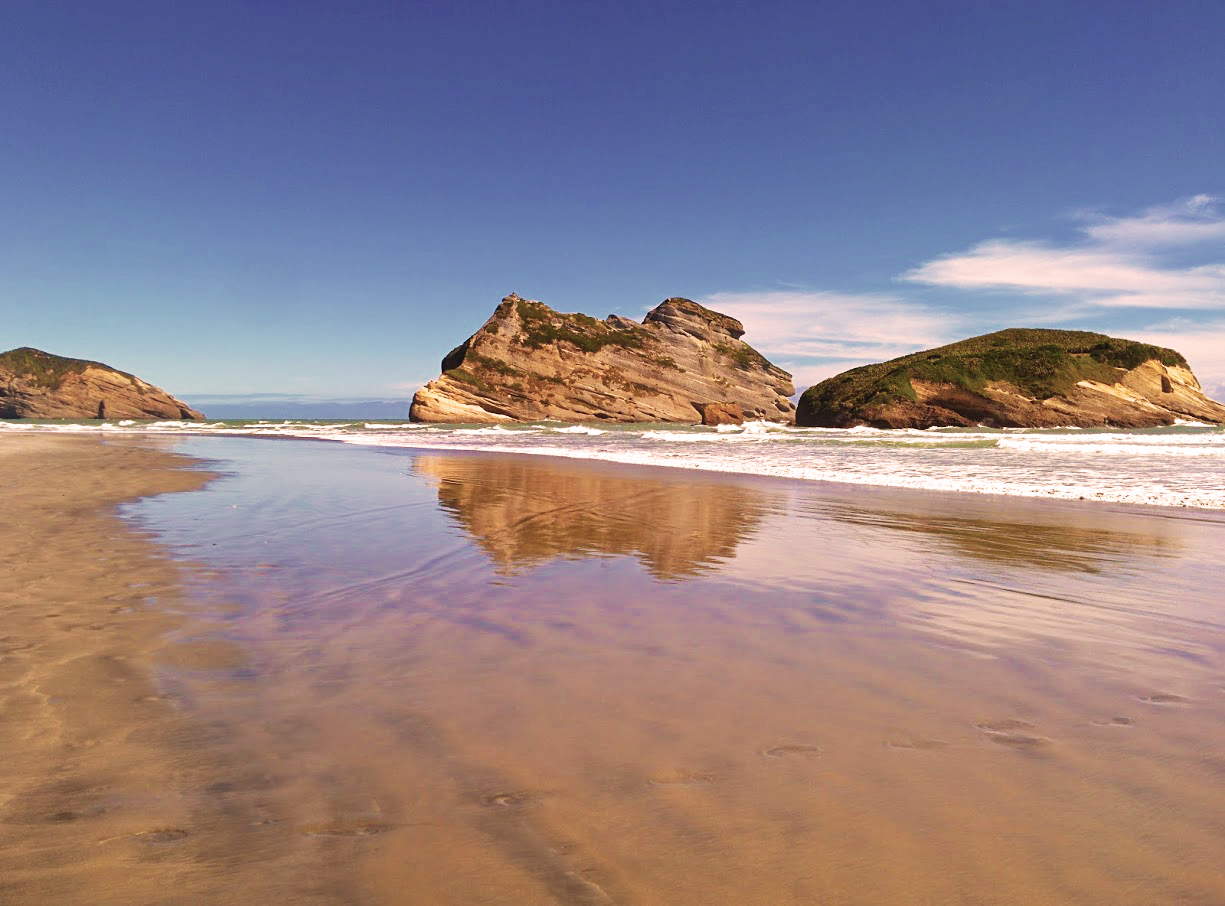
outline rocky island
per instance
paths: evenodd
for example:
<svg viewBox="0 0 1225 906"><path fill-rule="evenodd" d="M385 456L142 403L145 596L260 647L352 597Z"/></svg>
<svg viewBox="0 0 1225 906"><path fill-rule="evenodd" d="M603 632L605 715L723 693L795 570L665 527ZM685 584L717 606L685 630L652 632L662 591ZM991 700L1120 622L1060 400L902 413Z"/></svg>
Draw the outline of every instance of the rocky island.
<svg viewBox="0 0 1225 906"><path fill-rule="evenodd" d="M917 428L982 425L989 427L1098 427L1141 428L1173 424L1178 418L1225 425L1225 406L1206 397L1183 356L1174 350L1085 331L1011 328L881 363L855 368L807 389L800 399L796 417L799 426L844 428L862 425L884 428Z"/></svg>
<svg viewBox="0 0 1225 906"><path fill-rule="evenodd" d="M562 314L537 301L511 294L502 300L484 326L442 359L442 375L416 393L409 413L413 422L486 423L515 420L738 423L748 418L792 422L795 408L788 398L796 392L789 374L771 363L741 339L744 329L739 321L683 298L669 298L647 314L642 323L614 314L603 320L581 314Z"/></svg>
<svg viewBox="0 0 1225 906"><path fill-rule="evenodd" d="M0 418L65 419L203 419L204 415L160 389L134 376L97 362L64 357L23 346L0 354Z"/></svg>

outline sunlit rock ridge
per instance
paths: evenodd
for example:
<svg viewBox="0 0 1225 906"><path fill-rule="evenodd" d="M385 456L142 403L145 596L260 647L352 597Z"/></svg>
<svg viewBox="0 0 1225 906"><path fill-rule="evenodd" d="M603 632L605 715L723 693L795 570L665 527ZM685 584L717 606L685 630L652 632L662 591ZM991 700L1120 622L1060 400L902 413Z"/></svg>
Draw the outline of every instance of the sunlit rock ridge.
<svg viewBox="0 0 1225 906"><path fill-rule="evenodd" d="M791 422L795 407L788 398L796 392L789 374L771 363L740 338L746 332L739 321L682 298L667 298L640 322L613 314L603 321L583 314L561 314L538 301L523 299L513 293L502 300L486 324L442 360L442 375L416 393L409 413L412 421L442 423L487 423L518 420L717 423L757 419Z"/></svg>
<svg viewBox="0 0 1225 906"><path fill-rule="evenodd" d="M63 419L203 419L203 415L164 391L134 376L97 362L63 357L27 347L0 353L0 418Z"/></svg>
<svg viewBox="0 0 1225 906"><path fill-rule="evenodd" d="M881 363L852 369L807 389L800 399L796 419L800 426L843 428L865 425L881 428L916 428L970 426L1033 428L1078 427L1142 428L1170 425L1180 420L1225 425L1225 406L1206 397L1183 356L1174 350L1086 331L1011 328Z"/></svg>

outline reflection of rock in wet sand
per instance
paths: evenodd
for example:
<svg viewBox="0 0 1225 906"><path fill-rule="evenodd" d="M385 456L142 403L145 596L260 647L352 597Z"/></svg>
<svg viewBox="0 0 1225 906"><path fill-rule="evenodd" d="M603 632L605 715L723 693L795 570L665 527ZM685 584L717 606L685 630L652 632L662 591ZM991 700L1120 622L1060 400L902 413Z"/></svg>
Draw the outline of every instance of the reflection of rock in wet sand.
<svg viewBox="0 0 1225 906"><path fill-rule="evenodd" d="M894 511L847 508L835 515L839 520L862 526L881 527L922 535L958 552L976 559L1037 567L1062 572L1101 573L1121 562L1178 554L1175 541L1162 535L1124 529L1093 512L1034 507L1027 501L1009 501L1005 504L989 499L960 501L958 513L950 514L947 509L926 511L918 504L908 511Z"/></svg>
<svg viewBox="0 0 1225 906"><path fill-rule="evenodd" d="M635 555L650 573L661 578L678 578L696 574L733 555L738 544L757 528L772 499L763 489L686 474L624 477L600 466L507 458L417 455L413 471L437 480L440 505L470 534L501 571L510 573L554 559L599 555Z"/></svg>

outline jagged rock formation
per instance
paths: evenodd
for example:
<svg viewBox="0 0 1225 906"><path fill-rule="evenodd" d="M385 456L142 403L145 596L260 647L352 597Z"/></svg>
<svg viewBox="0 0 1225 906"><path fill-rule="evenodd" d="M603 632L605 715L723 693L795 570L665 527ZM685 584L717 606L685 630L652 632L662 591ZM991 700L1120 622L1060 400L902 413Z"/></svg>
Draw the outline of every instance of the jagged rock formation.
<svg viewBox="0 0 1225 906"><path fill-rule="evenodd" d="M1225 406L1206 397L1183 356L1172 350L1090 332L1012 328L878 364L856 368L807 389L799 401L797 425L840 428L864 425L885 428L923 428L944 426L1031 427L1104 427L1139 428L1173 424L1177 418L1217 424L1225 424Z"/></svg>
<svg viewBox="0 0 1225 906"><path fill-rule="evenodd" d="M534 420L692 423L708 419L733 420L737 411L740 418L792 421L795 406L788 399L795 391L789 374L773 365L740 338L745 331L739 321L683 298L670 298L651 311L641 323L614 314L603 321L581 314L562 314L537 301L522 299L513 293L505 298L482 328L443 359L441 376L415 394L409 417L419 422L484 423L511 420Z"/></svg>
<svg viewBox="0 0 1225 906"><path fill-rule="evenodd" d="M733 557L740 543L752 535L775 502L768 489L684 473L623 477L593 465L527 458L438 456L422 454L412 459L413 472L436 481L440 507L477 543L501 574L513 575L553 560L606 555L636 557L650 574L663 579L680 579L712 570Z"/></svg>
<svg viewBox="0 0 1225 906"><path fill-rule="evenodd" d="M68 418L147 419L203 419L203 415L160 389L133 376L100 363L63 357L27 347L23 347L0 354L0 418L64 419Z"/></svg>

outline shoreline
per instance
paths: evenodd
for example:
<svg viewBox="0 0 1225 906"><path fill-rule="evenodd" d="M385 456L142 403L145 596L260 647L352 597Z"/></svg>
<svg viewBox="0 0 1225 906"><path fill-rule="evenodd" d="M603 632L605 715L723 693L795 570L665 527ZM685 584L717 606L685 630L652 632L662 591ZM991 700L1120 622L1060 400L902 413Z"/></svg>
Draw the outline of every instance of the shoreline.
<svg viewBox="0 0 1225 906"><path fill-rule="evenodd" d="M0 900L31 903L42 897L66 902L97 884L110 884L124 861L122 851L183 821L166 803L116 808L116 799L134 799L138 788L155 784L172 790L177 785L164 765L160 746L133 744L129 738L141 727L171 728L179 721L172 706L159 692L153 671L168 634L187 622L164 605L182 599L182 568L146 534L123 522L118 507L146 496L202 489L212 477L185 457L139 446L106 446L100 438L40 437L0 439L0 484L8 517L0 527L4 629L0 710L10 720L10 729L0 739L0 759L5 765L0 794ZM135 888L153 896L160 883L141 884L138 874Z"/></svg>
<svg viewBox="0 0 1225 906"><path fill-rule="evenodd" d="M827 495L853 497L857 495L916 502L946 500L962 501L970 509L1020 505L1054 506L1103 513L1116 513L1174 519L1192 519L1212 522L1225 521L1225 507L1156 504L1065 496L1003 493L810 478L788 475L705 468L700 466L589 457L553 452L536 452L458 447L434 447L356 443L333 437L311 437L264 435L216 435L176 434L151 436L186 443L202 440L322 444L369 451L378 454L403 457L442 456L564 464L627 477L661 478L661 473L682 482L688 476L706 482L809 490ZM203 453L189 455L205 461L210 457Z"/></svg>
<svg viewBox="0 0 1225 906"><path fill-rule="evenodd" d="M1062 895L1138 903L1219 895L1212 854L1219 850L1220 678L1212 669L1224 630L1208 590L1225 521L1205 511L952 494L487 451L239 443L212 437L0 439L0 479L14 506L2 532L6 629L0 636L0 758L0 899L7 903L384 902L762 902L970 900L1007 889L1010 902L1045 902ZM205 495L166 493L201 486L221 474ZM1145 868L1125 887L1117 880L1136 863ZM158 494L119 515L117 503Z"/></svg>
<svg viewBox="0 0 1225 906"><path fill-rule="evenodd" d="M5 722L0 747L0 900L10 904L241 901L235 890L261 890L257 866L243 864L242 847L251 841L240 814L230 814L208 794L241 770L241 762L225 748L226 728L200 720L159 681L159 670L184 666L206 671L224 666L225 657L178 639L201 624L189 589L193 565L178 558L148 531L120 515L120 507L145 498L201 490L218 476L197 459L162 449L155 439L42 437L0 438L0 485L6 516L0 527L0 607L5 622L0 642L0 712Z"/></svg>
<svg viewBox="0 0 1225 906"><path fill-rule="evenodd" d="M628 475L640 470L642 476L658 478L661 472L682 476L689 473L706 481L805 489L836 495L879 495L886 498L896 495L916 501L952 499L985 506L1016 503L1052 504L1080 509L1087 503L1096 512L1116 512L1172 518L1205 518L1209 521L1225 520L1225 507L1152 504L1066 496L1003 493L810 478L788 475L704 468L700 466L678 465L576 456L550 452L505 451L457 447L440 448L352 443L333 438L276 438L250 437L251 440L298 440L341 444L350 447L360 447L387 455L423 456L454 456L535 461L551 461Z"/></svg>
<svg viewBox="0 0 1225 906"><path fill-rule="evenodd" d="M1220 892L1210 869L1222 792L1211 785L1222 703L1210 665L1223 628L1205 590L1223 521L1202 513L903 491L480 451L348 450L310 445L232 445L201 438L182 449L234 463L236 477L213 490L208 523L175 530L173 537L230 569L247 608L231 625L261 678L253 701L223 699L211 709L280 771L282 825L347 840L354 880L378 903L414 890L422 902L599 902L572 881L581 877L618 902L813 902L830 899L890 902L985 901L1048 902L1059 898L1142 903ZM173 528L195 509L169 498L150 524ZM1126 887L1117 878L1139 861L1146 869ZM1152 816L1151 800L1178 806ZM1151 836L1131 832L1144 819Z"/></svg>
<svg viewBox="0 0 1225 906"><path fill-rule="evenodd" d="M67 423L47 427L50 433L193 440L205 437L323 441L390 450L445 451L535 456L556 460L605 462L710 475L723 474L790 480L809 485L835 485L956 494L969 497L1037 499L1225 513L1225 432L1182 425L1165 434L1148 431L1070 432L1061 429L994 433L842 432L838 437L790 432L696 432L685 426L639 425L627 432L586 426L525 425L520 430L411 428L407 424L321 421L239 422L188 428L167 423L160 427L103 425L104 430ZM10 427L12 434L42 434L43 427ZM590 428L598 437L566 432L575 427Z"/></svg>

